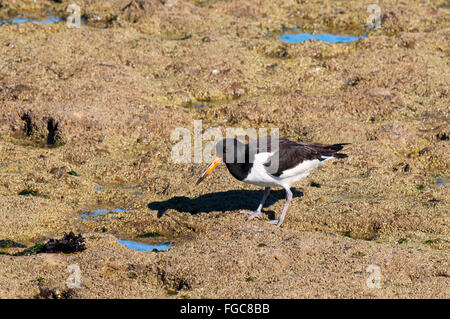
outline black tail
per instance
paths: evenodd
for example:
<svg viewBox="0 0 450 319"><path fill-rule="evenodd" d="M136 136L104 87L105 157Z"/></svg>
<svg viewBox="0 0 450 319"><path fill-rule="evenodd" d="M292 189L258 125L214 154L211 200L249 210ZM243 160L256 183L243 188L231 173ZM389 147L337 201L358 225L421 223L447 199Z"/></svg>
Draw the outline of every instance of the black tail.
<svg viewBox="0 0 450 319"><path fill-rule="evenodd" d="M347 154L341 153L335 153L333 156L333 157L338 158L347 158L348 156Z"/></svg>
<svg viewBox="0 0 450 319"><path fill-rule="evenodd" d="M342 150L345 145L350 145L350 143L340 143L342 144L337 144L329 145L328 148L337 152L341 150Z"/></svg>
<svg viewBox="0 0 450 319"><path fill-rule="evenodd" d="M336 158L346 158L349 156L346 154L342 153L338 153L338 151L342 150L345 145L349 145L351 143L340 143L342 144L337 144L329 145L328 148L329 149L334 151L335 152L332 156Z"/></svg>

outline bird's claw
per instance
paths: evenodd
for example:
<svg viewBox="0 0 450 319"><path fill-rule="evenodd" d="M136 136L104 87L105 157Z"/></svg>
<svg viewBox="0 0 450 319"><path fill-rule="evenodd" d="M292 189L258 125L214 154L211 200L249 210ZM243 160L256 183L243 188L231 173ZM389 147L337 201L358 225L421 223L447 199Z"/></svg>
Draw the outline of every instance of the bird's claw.
<svg viewBox="0 0 450 319"><path fill-rule="evenodd" d="M240 211L240 213L245 213L250 215L247 219L247 221L251 220L255 218L262 219L262 216L261 211Z"/></svg>
<svg viewBox="0 0 450 319"><path fill-rule="evenodd" d="M275 225L279 227L282 223L283 222L278 219L274 219L276 220L269 220L268 223Z"/></svg>

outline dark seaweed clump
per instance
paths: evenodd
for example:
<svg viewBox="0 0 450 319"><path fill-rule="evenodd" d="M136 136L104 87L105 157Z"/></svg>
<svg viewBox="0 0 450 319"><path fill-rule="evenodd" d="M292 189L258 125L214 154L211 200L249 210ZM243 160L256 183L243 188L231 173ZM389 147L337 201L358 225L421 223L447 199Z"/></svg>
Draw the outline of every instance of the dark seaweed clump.
<svg viewBox="0 0 450 319"><path fill-rule="evenodd" d="M0 240L0 248L25 248L26 246L19 243L13 241L9 239L4 239L6 240Z"/></svg>
<svg viewBox="0 0 450 319"><path fill-rule="evenodd" d="M29 189L25 189L21 191L17 194L19 195L24 196L32 195L33 196L37 196L39 195L36 191Z"/></svg>
<svg viewBox="0 0 450 319"><path fill-rule="evenodd" d="M72 253L82 251L86 249L84 242L85 240L81 234L76 235L72 232L68 234L65 233L63 238L61 240L55 239L50 239L43 247L44 252L51 253L63 252L64 253Z"/></svg>
<svg viewBox="0 0 450 319"><path fill-rule="evenodd" d="M34 299L73 299L74 295L74 293L73 289L68 289L61 291L57 289L52 289L45 287L43 287L39 286L39 293L34 296Z"/></svg>
<svg viewBox="0 0 450 319"><path fill-rule="evenodd" d="M14 254L17 256L26 256L35 254L40 253L58 253L60 252L68 254L82 251L86 249L84 242L85 240L81 234L76 235L72 232L68 233L70 234L65 233L62 239L50 239L47 243L43 244L39 243L18 253Z"/></svg>
<svg viewBox="0 0 450 319"><path fill-rule="evenodd" d="M143 234L137 236L140 238L144 238L159 237L162 235L157 232L148 232L150 233L147 233Z"/></svg>

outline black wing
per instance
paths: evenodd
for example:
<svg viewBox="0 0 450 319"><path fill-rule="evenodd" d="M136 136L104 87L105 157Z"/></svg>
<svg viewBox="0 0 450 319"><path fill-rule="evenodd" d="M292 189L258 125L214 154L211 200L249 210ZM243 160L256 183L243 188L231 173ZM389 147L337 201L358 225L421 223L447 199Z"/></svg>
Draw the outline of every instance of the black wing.
<svg viewBox="0 0 450 319"><path fill-rule="evenodd" d="M348 145L348 143L334 144L308 143L299 143L291 141L287 139L281 138L278 145L277 149L274 148L270 151L275 151L275 154L264 164L269 174L279 177L285 171L298 165L304 161L318 159L321 161L325 160L327 157L332 156L336 158L344 158L348 155L341 153L337 153L342 149L344 145ZM276 161L278 158L278 166Z"/></svg>

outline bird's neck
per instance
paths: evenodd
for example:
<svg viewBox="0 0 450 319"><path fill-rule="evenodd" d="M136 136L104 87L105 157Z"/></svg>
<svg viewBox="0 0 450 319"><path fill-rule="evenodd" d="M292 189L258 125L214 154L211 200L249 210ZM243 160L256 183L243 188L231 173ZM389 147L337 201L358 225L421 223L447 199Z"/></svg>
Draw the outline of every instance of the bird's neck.
<svg viewBox="0 0 450 319"><path fill-rule="evenodd" d="M253 165L249 158L249 154L250 154L248 145L245 145L245 162L243 163L238 163L237 156L236 152L235 154L233 163L225 163L228 169L232 176L241 181L245 179L249 173Z"/></svg>
<svg viewBox="0 0 450 319"><path fill-rule="evenodd" d="M252 167L252 163L226 163L226 165L228 169L232 176L241 181L245 179L247 176Z"/></svg>

